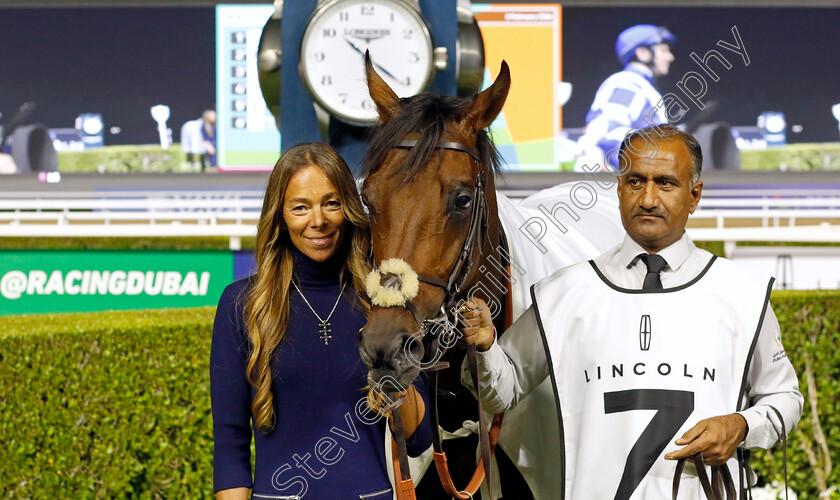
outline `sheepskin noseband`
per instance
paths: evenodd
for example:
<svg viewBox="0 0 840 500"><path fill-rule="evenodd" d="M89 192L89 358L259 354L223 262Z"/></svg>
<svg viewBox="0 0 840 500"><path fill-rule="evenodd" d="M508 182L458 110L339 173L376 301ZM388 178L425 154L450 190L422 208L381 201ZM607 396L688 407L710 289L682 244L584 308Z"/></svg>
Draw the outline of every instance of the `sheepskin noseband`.
<svg viewBox="0 0 840 500"><path fill-rule="evenodd" d="M402 306L413 299L419 291L419 281L417 273L412 269L410 265L401 259L395 258L383 261L378 268L371 271L368 275L366 281L367 292L373 304L382 307Z"/></svg>

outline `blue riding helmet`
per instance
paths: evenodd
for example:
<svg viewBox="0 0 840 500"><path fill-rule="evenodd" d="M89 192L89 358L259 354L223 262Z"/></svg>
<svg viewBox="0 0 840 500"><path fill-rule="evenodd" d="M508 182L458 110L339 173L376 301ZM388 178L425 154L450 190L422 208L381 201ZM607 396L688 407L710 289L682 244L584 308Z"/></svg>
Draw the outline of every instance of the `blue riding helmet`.
<svg viewBox="0 0 840 500"><path fill-rule="evenodd" d="M661 43L674 43L677 39L668 29L662 26L646 25L635 25L623 31L618 35L615 46L615 52L623 67L625 66L633 59L636 47L650 46Z"/></svg>

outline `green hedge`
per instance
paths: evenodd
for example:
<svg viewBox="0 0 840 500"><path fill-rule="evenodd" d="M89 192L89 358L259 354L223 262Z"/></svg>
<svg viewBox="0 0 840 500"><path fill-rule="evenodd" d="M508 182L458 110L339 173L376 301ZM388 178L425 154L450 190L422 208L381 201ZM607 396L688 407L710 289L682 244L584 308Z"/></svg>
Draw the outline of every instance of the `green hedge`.
<svg viewBox="0 0 840 500"><path fill-rule="evenodd" d="M7 317L0 318L0 455L0 490L14 498L212 498L212 433L209 396L208 365L213 308Z"/></svg>
<svg viewBox="0 0 840 500"><path fill-rule="evenodd" d="M15 498L212 498L212 439L208 379L208 364L213 308L194 309L0 317L0 458L0 490ZM800 499L816 498L820 490L840 483L840 292L778 292L773 294L773 305L781 324L788 354L800 376L802 390L809 402L798 428L791 437L788 452L791 482ZM769 480L782 480L781 447L754 455L754 468ZM808 389L809 376L813 378L813 392ZM830 473L825 472L833 461L834 467Z"/></svg>
<svg viewBox="0 0 840 500"><path fill-rule="evenodd" d="M788 444L788 470L792 489L800 493L800 499L814 498L833 486L834 490L830 495L821 498L840 499L840 347L840 291L785 291L774 293L772 299L774 310L782 327L783 341L788 355L800 379L800 389L805 397L804 413ZM771 451L761 451L754 454L753 467L771 479L781 482L783 478L782 467L782 448L778 446Z"/></svg>
<svg viewBox="0 0 840 500"><path fill-rule="evenodd" d="M815 171L826 170L840 170L840 143L801 143L769 148L762 150L745 150L740 152L741 158L741 169L746 171L751 170Z"/></svg>
<svg viewBox="0 0 840 500"><path fill-rule="evenodd" d="M78 151L58 152L58 163L59 171L66 173L138 173L161 172L193 172L197 170L185 164L186 158L182 152L179 144L172 144L166 151L158 145L109 146Z"/></svg>
<svg viewBox="0 0 840 500"><path fill-rule="evenodd" d="M737 242L737 247L747 247L786 246L784 247L795 246L822 247L831 247L840 246L840 243L830 242L789 242L767 241L747 241L745 242ZM706 250L715 255L725 257L724 246L724 241L694 241L697 247Z"/></svg>
<svg viewBox="0 0 840 500"><path fill-rule="evenodd" d="M840 170L840 142L831 142L829 143L800 143L769 147L765 149L745 150L740 151L741 171L833 171ZM575 161L559 162L558 171L574 171Z"/></svg>

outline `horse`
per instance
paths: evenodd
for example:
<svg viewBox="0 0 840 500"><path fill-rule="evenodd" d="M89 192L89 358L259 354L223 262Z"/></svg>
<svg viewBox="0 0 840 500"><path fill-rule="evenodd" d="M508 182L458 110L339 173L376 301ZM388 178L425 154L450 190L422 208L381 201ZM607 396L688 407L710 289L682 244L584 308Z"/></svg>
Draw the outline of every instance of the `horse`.
<svg viewBox="0 0 840 500"><path fill-rule="evenodd" d="M595 256L616 242L612 237L597 245L574 251L596 235L583 236L566 251L570 258L517 281L510 268L519 268L505 242L523 238L513 230L504 231L498 203L511 207L513 203L495 192L495 176L500 173L500 158L486 130L502 110L510 88L510 71L504 60L495 82L472 99L426 94L400 99L375 71L366 58L366 72L370 94L379 114L380 124L374 131L361 165L365 176L361 197L369 212L372 241L373 272L368 276L367 291L372 303L367 323L360 332L359 347L361 358L368 368L371 387L390 381L392 386L407 387L430 362L439 359L442 348L453 345L460 307L473 296L481 297L490 307L497 332L502 332L527 305L520 296L518 307L512 307L512 292L520 290L564 264ZM467 395L451 399L443 413L457 429L466 415L475 415L475 401ZM442 385L446 392L465 394L460 384L458 370L450 370ZM528 485L515 479L513 485L506 485L511 498L529 499ZM474 461L475 449L473 444L462 451L462 458L449 462ZM442 358L460 366L461 350L451 350ZM549 411L553 411L553 393L547 381L542 396L550 399ZM519 223L509 217L509 225ZM524 441L518 434L513 441Z"/></svg>

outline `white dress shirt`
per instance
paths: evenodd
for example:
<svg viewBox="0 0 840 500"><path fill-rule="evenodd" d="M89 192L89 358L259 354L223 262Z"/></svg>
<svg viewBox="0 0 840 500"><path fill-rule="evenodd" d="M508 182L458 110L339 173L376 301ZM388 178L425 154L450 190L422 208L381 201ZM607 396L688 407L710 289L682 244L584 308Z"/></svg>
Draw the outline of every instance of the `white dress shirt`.
<svg viewBox="0 0 840 500"><path fill-rule="evenodd" d="M747 392L751 405L740 413L748 423L748 433L741 446L747 448L769 448L781 439L781 429L777 417L770 407L775 407L784 418L785 428L788 434L797 423L802 413L804 399L798 388L798 379L783 349L779 348L775 339L781 338L780 326L772 309L768 306L747 376ZM486 412L500 413L513 407L549 375L544 347L533 306L528 308L488 351L478 354L480 396ZM594 259L597 266L612 283L624 288L641 289L647 269L638 256L647 252L627 235L621 244ZM666 260L667 265L660 275L663 288L680 286L695 278L707 265L712 254L699 248L684 233L680 240L657 253ZM470 387L469 374L465 371L461 381Z"/></svg>

